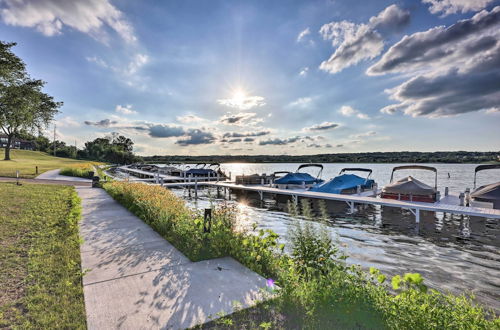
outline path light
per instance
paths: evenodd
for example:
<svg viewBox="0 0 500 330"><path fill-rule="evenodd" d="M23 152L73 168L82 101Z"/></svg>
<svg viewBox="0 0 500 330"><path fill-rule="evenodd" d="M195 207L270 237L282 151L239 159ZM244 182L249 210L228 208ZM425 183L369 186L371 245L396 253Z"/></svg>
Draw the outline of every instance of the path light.
<svg viewBox="0 0 500 330"><path fill-rule="evenodd" d="M205 209L204 215L203 232L206 233L210 233L212 221L212 209Z"/></svg>

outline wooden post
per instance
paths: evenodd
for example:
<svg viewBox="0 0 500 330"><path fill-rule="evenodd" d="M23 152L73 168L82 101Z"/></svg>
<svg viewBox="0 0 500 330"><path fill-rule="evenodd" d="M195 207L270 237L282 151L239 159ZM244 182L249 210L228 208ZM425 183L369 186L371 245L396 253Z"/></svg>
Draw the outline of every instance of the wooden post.
<svg viewBox="0 0 500 330"><path fill-rule="evenodd" d="M198 179L195 179L195 199L199 198L198 197Z"/></svg>
<svg viewBox="0 0 500 330"><path fill-rule="evenodd" d="M36 166L36 175L38 175L39 171L38 170L38 166Z"/></svg>

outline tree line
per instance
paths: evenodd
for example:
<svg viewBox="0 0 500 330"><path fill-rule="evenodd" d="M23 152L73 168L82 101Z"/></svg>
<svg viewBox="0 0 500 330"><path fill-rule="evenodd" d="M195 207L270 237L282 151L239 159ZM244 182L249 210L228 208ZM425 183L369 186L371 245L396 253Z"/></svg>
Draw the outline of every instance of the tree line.
<svg viewBox="0 0 500 330"><path fill-rule="evenodd" d="M133 152L133 147L134 143L131 139L117 133L112 133L108 136L102 138L98 138L84 143L83 148L79 149L73 145L69 145L64 142L59 140L53 141L42 135L36 135L23 131L16 136L24 140L32 142L35 150L49 153L58 157L93 160L121 164L128 164L142 161L142 157L136 156Z"/></svg>
<svg viewBox="0 0 500 330"><path fill-rule="evenodd" d="M234 163L238 162L249 163L307 163L311 162L318 163L477 163L500 162L500 152L496 151L490 152L446 151L442 152L414 152L404 151L402 152L375 152L353 153L320 154L312 155L245 155L241 156L227 155L195 156L185 156L181 155L169 156L156 156L144 157L144 161L151 163L168 163L172 162L189 163L196 163L200 162L209 163L215 162L220 163Z"/></svg>

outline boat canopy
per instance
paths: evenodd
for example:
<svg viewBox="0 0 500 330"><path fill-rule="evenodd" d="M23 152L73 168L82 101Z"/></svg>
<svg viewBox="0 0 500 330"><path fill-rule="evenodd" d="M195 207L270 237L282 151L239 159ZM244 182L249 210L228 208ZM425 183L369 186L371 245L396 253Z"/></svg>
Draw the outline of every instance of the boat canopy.
<svg viewBox="0 0 500 330"><path fill-rule="evenodd" d="M383 188L383 193L397 194L427 195L433 194L437 192L437 189L430 186L416 179L411 176L409 176L396 181L389 184Z"/></svg>
<svg viewBox="0 0 500 330"><path fill-rule="evenodd" d="M475 168L474 181L474 190L476 187L476 180L477 172L484 170L493 169L500 169L500 164L489 164L485 165L480 165Z"/></svg>
<svg viewBox="0 0 500 330"><path fill-rule="evenodd" d="M480 187L471 193L471 198L477 201L493 203L493 209L500 209L500 182L496 183L489 184Z"/></svg>
<svg viewBox="0 0 500 330"><path fill-rule="evenodd" d="M297 173L299 173L301 169L308 167L319 167L320 169L316 177L319 178L320 178L323 170L323 165L321 164L310 163L308 164L303 164L299 166L296 172Z"/></svg>
<svg viewBox="0 0 500 330"><path fill-rule="evenodd" d="M294 173L289 173L282 177L276 180L275 181L276 184L281 184L300 185L303 183L307 185L310 184L314 184L319 183L324 181L322 180L314 177L307 173L301 173L298 172Z"/></svg>
<svg viewBox="0 0 500 330"><path fill-rule="evenodd" d="M308 185L315 184L323 182L320 178L321 174L323 170L323 165L310 163L311 164L304 164L300 165L295 173L288 173L282 177L274 181L276 184L299 185L303 184ZM300 172L300 170L307 167L319 167L320 169L316 178L311 175L312 174ZM281 174L286 172L276 172L273 174Z"/></svg>
<svg viewBox="0 0 500 330"><path fill-rule="evenodd" d="M374 183L374 180L365 178L352 174L342 174L324 183L319 184L311 188L309 191L341 194L343 191L348 190L357 189L357 186L361 186L362 189L371 189Z"/></svg>
<svg viewBox="0 0 500 330"><path fill-rule="evenodd" d="M390 181L392 184L394 173L395 172L399 170L406 170L413 169L426 170L435 172L435 184L434 189L437 190L437 169L433 167L420 165L406 165L402 166L394 167L392 171ZM402 180L407 180L408 178L412 178L412 179L421 183L423 183L419 181L410 176Z"/></svg>
<svg viewBox="0 0 500 330"><path fill-rule="evenodd" d="M341 175L346 172L368 172L367 179L371 176L372 171L371 169L361 168L344 168L338 173Z"/></svg>

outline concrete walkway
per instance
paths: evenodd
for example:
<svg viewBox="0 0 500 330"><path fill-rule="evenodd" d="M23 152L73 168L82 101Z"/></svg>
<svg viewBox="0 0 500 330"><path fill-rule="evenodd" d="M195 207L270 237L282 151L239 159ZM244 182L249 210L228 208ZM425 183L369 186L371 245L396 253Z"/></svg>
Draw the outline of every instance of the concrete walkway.
<svg viewBox="0 0 500 330"><path fill-rule="evenodd" d="M56 169L54 170L50 170L43 173L36 177L36 179L53 180L69 181L82 182L87 182L91 183L92 181L91 179L69 176L60 175L60 169Z"/></svg>
<svg viewBox="0 0 500 330"><path fill-rule="evenodd" d="M88 329L180 329L194 326L233 312L237 301L243 307L249 307L263 299L262 289L266 284L266 280L229 257L199 262L190 262L187 258L141 220L112 199L104 190L96 188L78 187L77 190L82 200L83 211L80 229L81 234L85 242L81 247L82 267L86 271L83 280Z"/></svg>

